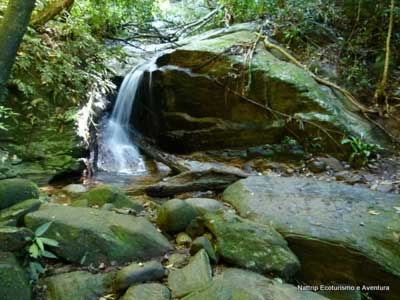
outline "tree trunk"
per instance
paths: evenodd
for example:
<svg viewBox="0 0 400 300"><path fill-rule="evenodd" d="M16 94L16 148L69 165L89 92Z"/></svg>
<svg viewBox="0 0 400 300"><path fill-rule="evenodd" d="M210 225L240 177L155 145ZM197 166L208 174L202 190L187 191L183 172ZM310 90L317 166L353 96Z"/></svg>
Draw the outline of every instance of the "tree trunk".
<svg viewBox="0 0 400 300"><path fill-rule="evenodd" d="M14 61L20 44L27 28L30 18L30 17L35 5L35 0L9 0L7 8L3 19L0 25L0 93L4 88L5 84L9 78Z"/></svg>
<svg viewBox="0 0 400 300"><path fill-rule="evenodd" d="M38 12L37 14L33 16L30 24L34 27L42 26L44 25L49 21L53 19L58 15L65 10L69 10L72 6L74 4L74 0L54 0L46 6L43 10Z"/></svg>

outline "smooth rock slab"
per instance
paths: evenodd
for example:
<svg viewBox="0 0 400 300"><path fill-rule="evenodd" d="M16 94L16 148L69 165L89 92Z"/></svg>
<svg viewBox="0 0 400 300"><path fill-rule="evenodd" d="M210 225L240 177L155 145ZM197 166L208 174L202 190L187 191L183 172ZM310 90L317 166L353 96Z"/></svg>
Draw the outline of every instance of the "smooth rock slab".
<svg viewBox="0 0 400 300"><path fill-rule="evenodd" d="M31 300L31 288L29 284L27 275L25 271L19 264L13 254L8 252L0 252L0 300Z"/></svg>
<svg viewBox="0 0 400 300"><path fill-rule="evenodd" d="M216 246L217 252L223 260L231 264L260 273L274 273L285 278L289 278L295 274L300 268L300 264L297 258L288 247L287 243L284 239L274 228L269 225L256 223L242 218L232 213L224 212L210 213L203 216L204 224L212 233L216 238L217 242Z"/></svg>
<svg viewBox="0 0 400 300"><path fill-rule="evenodd" d="M156 228L148 221L144 218L117 214L113 212L88 208L78 208L55 205L48 205L37 211L27 215L25 218L26 226L34 230L44 223L52 221L53 223L43 236L59 241L60 246L52 249L55 254L71 262L79 262L86 265L92 263L99 264L103 262L108 264L112 261L125 262L137 260L142 260L162 256L171 249L171 246L166 238L158 232Z"/></svg>
<svg viewBox="0 0 400 300"><path fill-rule="evenodd" d="M77 271L53 276L44 279L42 283L47 286L46 293L46 300L97 300L102 296L112 291L110 288L112 281L113 273L104 273L94 274L84 271Z"/></svg>
<svg viewBox="0 0 400 300"><path fill-rule="evenodd" d="M121 299L122 300L170 300L171 296L170 292L168 288L161 284L155 283L149 283L145 284L137 285L130 287Z"/></svg>
<svg viewBox="0 0 400 300"><path fill-rule="evenodd" d="M212 272L208 256L205 250L200 250L191 260L187 266L181 269L171 271L168 277L168 285L171 290L174 297L182 297L194 291L207 287L210 283L212 279Z"/></svg>
<svg viewBox="0 0 400 300"><path fill-rule="evenodd" d="M302 281L318 284L322 283L339 282L344 284L375 285L390 285L390 292L374 292L374 299L400 299L400 199L399 195L375 192L368 189L355 187L333 182L325 182L301 178L264 177L258 176L241 180L227 188L223 195L223 199L234 206L242 216L264 224L272 224L288 241L290 247L300 259L302 266L299 276Z"/></svg>
<svg viewBox="0 0 400 300"><path fill-rule="evenodd" d="M294 286L288 284L284 284L276 282L259 274L244 270L238 269L225 269L222 273L213 278L213 282L206 288L200 291L195 292L182 299L187 300L203 300L207 299L218 300L327 300L329 299L315 293L307 291L300 291Z"/></svg>

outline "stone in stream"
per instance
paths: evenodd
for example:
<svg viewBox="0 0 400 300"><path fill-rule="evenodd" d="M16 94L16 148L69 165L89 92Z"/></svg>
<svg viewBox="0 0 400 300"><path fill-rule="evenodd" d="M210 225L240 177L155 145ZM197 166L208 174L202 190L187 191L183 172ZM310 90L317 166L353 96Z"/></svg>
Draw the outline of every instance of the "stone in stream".
<svg viewBox="0 0 400 300"><path fill-rule="evenodd" d="M82 184L70 184L68 185L63 187L62 190L68 193L73 194L81 194L87 192L88 190L86 186Z"/></svg>
<svg viewBox="0 0 400 300"><path fill-rule="evenodd" d="M8 179L0 180L0 209L3 209L28 199L35 199L39 198L39 189L37 185L33 182L25 179L14 178L12 179Z"/></svg>
<svg viewBox="0 0 400 300"><path fill-rule="evenodd" d="M168 288L162 284L156 283L148 283L146 284L142 284L133 286L129 288L121 299L122 300L171 300L171 294Z"/></svg>
<svg viewBox="0 0 400 300"><path fill-rule="evenodd" d="M174 233L178 232L185 231L186 227L191 223L191 221L197 217L197 213L195 208L185 201L180 199L173 199L166 202L159 208L157 218L157 224L163 231Z"/></svg>
<svg viewBox="0 0 400 300"><path fill-rule="evenodd" d="M104 273L94 274L84 271L76 271L52 276L44 279L40 283L46 286L46 300L98 300L101 296L111 293L111 286L114 273Z"/></svg>
<svg viewBox="0 0 400 300"><path fill-rule="evenodd" d="M14 205L0 211L0 223L4 223L15 226L18 224L19 226L23 221L23 217L27 214L34 211L38 210L41 204L42 204L41 200L37 199L30 199L18 203Z"/></svg>
<svg viewBox="0 0 400 300"><path fill-rule="evenodd" d="M168 277L168 285L172 292L172 296L180 298L194 291L199 290L208 286L212 279L212 272L208 256L205 250L200 250L190 261L188 265L181 269L176 270L172 270Z"/></svg>
<svg viewBox="0 0 400 300"><path fill-rule="evenodd" d="M383 132L365 118L356 113L359 109L349 100L325 86L318 84L309 72L279 57L272 51L266 50L262 42L258 44L251 60L250 74L251 78L246 95L252 102L241 97L240 91L247 81L233 80L232 74L238 74L238 70L248 70L248 63L243 57L246 47L256 41L259 24L247 23L207 32L181 41L182 46L160 56L157 60L158 69L149 72L152 80L151 91L155 96L147 101L136 101L133 107L135 128L155 140L160 147L171 152L190 152L202 150L219 149L281 143L287 129L287 115L304 121L305 127L291 126L291 131L301 139L319 137L322 149L332 153L340 153L340 149L328 135L318 135L318 126L335 130L334 139L340 140L343 134L357 136L363 135L368 143L389 145L389 139ZM285 115L278 119L274 113L262 108L266 106Z"/></svg>
<svg viewBox="0 0 400 300"><path fill-rule="evenodd" d="M267 224L263 225L242 218L232 213L222 211L217 213L210 213L203 216L204 224L216 238L216 246L217 252L223 260L231 264L263 274L271 272L285 278L291 278L300 268L300 264L297 258L289 248L284 238L271 226Z"/></svg>
<svg viewBox="0 0 400 300"><path fill-rule="evenodd" d="M241 215L261 224L271 224L286 238L290 247L300 260L302 265L298 278L304 282L316 284L328 284L333 282L345 284L383 286L390 286L390 291L372 292L374 299L385 299L396 300L400 299L400 249L399 245L400 231L400 196L395 194L386 194L334 182L324 182L311 179L255 176L237 182L226 189L223 194L223 199L235 207Z"/></svg>
<svg viewBox="0 0 400 300"><path fill-rule="evenodd" d="M196 253L202 249L204 249L207 253L209 258L212 263L218 263L218 258L216 254L213 246L211 242L207 237L202 236L197 238L193 241L193 242L190 248L190 253L191 255L195 255Z"/></svg>
<svg viewBox="0 0 400 300"><path fill-rule="evenodd" d="M161 234L157 230L149 221L144 218L117 214L113 212L89 208L79 208L56 205L45 205L38 211L29 214L25 216L25 222L27 227L34 230L44 223L52 222L52 224L43 236L59 241L60 246L51 250L57 255L71 262L79 262L86 265L91 264L109 263L113 261L122 262L126 262L145 259L162 256L172 248L167 239Z"/></svg>
<svg viewBox="0 0 400 300"><path fill-rule="evenodd" d="M114 283L114 287L116 291L126 290L130 286L137 283L142 283L150 281L156 281L162 279L165 275L165 271L161 263L157 261L151 261L143 263L134 263L127 266L118 271Z"/></svg>
<svg viewBox="0 0 400 300"><path fill-rule="evenodd" d="M296 287L289 284L281 283L265 277L259 274L250 271L230 268L224 270L214 278L211 284L207 287L199 291L194 292L183 298L183 300L203 300L207 299L218 300L304 300L327 300L329 299L309 291L301 291Z"/></svg>
<svg viewBox="0 0 400 300"><path fill-rule="evenodd" d="M138 212L142 211L144 209L143 206L128 196L120 189L114 186L104 184L96 187L87 192L82 194L77 200L73 202L72 206L82 207L95 205L101 207L108 203L113 204L117 208L121 208L123 207L130 208Z"/></svg>
<svg viewBox="0 0 400 300"><path fill-rule="evenodd" d="M21 249L25 247L28 243L28 239L32 239L34 235L30 229L22 227L18 228L9 226L0 226L0 251L16 251Z"/></svg>
<svg viewBox="0 0 400 300"><path fill-rule="evenodd" d="M28 281L28 277L24 269L20 265L13 254L8 252L0 252L0 300L31 300L31 288Z"/></svg>

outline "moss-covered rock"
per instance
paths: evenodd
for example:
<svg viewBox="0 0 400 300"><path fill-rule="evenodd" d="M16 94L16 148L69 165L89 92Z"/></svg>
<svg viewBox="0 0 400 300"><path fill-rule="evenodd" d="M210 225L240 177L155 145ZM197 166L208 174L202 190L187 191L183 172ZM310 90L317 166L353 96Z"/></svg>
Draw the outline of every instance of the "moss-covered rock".
<svg viewBox="0 0 400 300"><path fill-rule="evenodd" d="M203 216L204 224L212 233L216 238L217 242L216 246L217 252L223 260L234 265L261 273L274 273L285 278L291 278L300 268L300 264L297 258L289 248L286 241L274 228L269 225L263 225L239 217L235 214L221 211L216 213L209 213Z"/></svg>
<svg viewBox="0 0 400 300"><path fill-rule="evenodd" d="M180 199L173 199L166 202L158 209L157 220L157 225L163 230L167 232L177 233L178 232L185 231L186 227L191 223L191 221L197 217L197 213L195 208L185 201Z"/></svg>
<svg viewBox="0 0 400 300"><path fill-rule="evenodd" d="M3 209L25 200L30 199L39 198L39 190L37 185L33 182L25 179L14 178L12 179L8 179L0 180L0 209Z"/></svg>
<svg viewBox="0 0 400 300"><path fill-rule="evenodd" d="M297 287L287 284L281 283L265 277L259 274L244 270L236 269L226 269L215 277L209 287L192 293L183 299L186 300L202 300L206 299L225 300L281 300L327 300L329 299L315 293L307 291L300 291Z"/></svg>
<svg viewBox="0 0 400 300"><path fill-rule="evenodd" d="M177 152L187 152L205 149L216 149L280 143L283 137L293 132L297 136L311 141L314 137L322 137L321 144L328 152L339 152L336 142L326 135L321 133L320 126L340 132L340 134L332 133L335 138L340 140L343 134L358 136L363 133L368 142L386 145L388 140L385 134L357 113L357 108L345 98L335 95L329 88L319 85L312 77L309 72L289 62L279 59L266 49L262 43L258 43L249 66L242 53L247 53L249 44L253 44L258 38L254 24L239 24L227 30L214 31L186 40L184 46L162 55L158 58L157 63L160 68L152 72L152 95L144 102L135 102L134 117L135 126L147 135L156 139L161 148ZM296 122L286 122L290 117L304 120L304 128ZM263 109L264 105L278 113L271 113ZM253 99L253 103L240 96L243 90L247 99ZM319 124L314 127L311 123Z"/></svg>
<svg viewBox="0 0 400 300"><path fill-rule="evenodd" d="M181 269L171 271L168 277L168 285L172 292L172 296L180 298L194 291L202 289L208 286L212 279L212 272L208 256L205 250L200 250L191 260L187 266Z"/></svg>
<svg viewBox="0 0 400 300"><path fill-rule="evenodd" d="M0 211L0 223L6 223L14 226L18 224L19 225L23 222L23 218L27 213L35 211L39 208L42 203L41 200L37 199L30 199L18 203L14 205Z"/></svg>
<svg viewBox="0 0 400 300"><path fill-rule="evenodd" d="M218 201L214 199L204 198L189 198L185 200L185 201L195 208L198 214L202 215L208 212L214 212L224 208L222 204Z"/></svg>
<svg viewBox="0 0 400 300"><path fill-rule="evenodd" d="M263 224L271 224L286 238L290 247L300 260L302 267L298 275L300 281L318 284L328 284L336 282L352 285L375 285L390 286L390 292L370 292L378 299L400 300L400 249L399 245L400 225L399 211L400 205L400 195L376 192L367 189L333 182L326 182L310 179L254 176L237 182L226 189L223 194L223 200L234 206L242 216Z"/></svg>
<svg viewBox="0 0 400 300"><path fill-rule="evenodd" d="M84 271L78 271L74 272L66 273L45 278L41 283L46 285L46 300L97 300L101 297L111 292L111 284L114 273L106 273L94 274Z"/></svg>
<svg viewBox="0 0 400 300"><path fill-rule="evenodd" d="M33 237L33 232L27 228L21 227L20 228L9 226L0 226L0 251L6 252L9 251L16 251L22 249L28 243L27 239Z"/></svg>
<svg viewBox="0 0 400 300"><path fill-rule="evenodd" d="M96 187L87 192L82 194L75 202L73 202L72 206L78 206L82 207L87 206L93 206L95 205L101 207L106 203L110 203L114 205L114 207L119 208L125 207L133 209L138 212L142 211L144 209L143 206L128 196L120 189L114 186L104 184Z"/></svg>
<svg viewBox="0 0 400 300"><path fill-rule="evenodd" d="M19 264L13 254L8 252L0 252L0 299L5 300L31 300L31 289L29 284L27 275L24 270Z"/></svg>
<svg viewBox="0 0 400 300"><path fill-rule="evenodd" d="M171 293L167 287L161 284L157 283L149 283L147 284L143 284L137 285L130 287L121 299L122 300L171 300Z"/></svg>
<svg viewBox="0 0 400 300"><path fill-rule="evenodd" d="M172 248L167 239L159 233L155 227L144 218L118 214L111 212L97 209L68 207L57 205L43 206L41 210L31 213L25 216L25 220L26 226L34 230L42 224L52 221L52 224L44 236L58 241L60 245L52 250L57 255L69 261L84 264L91 264L110 263L111 261L124 262L139 260L162 256Z"/></svg>

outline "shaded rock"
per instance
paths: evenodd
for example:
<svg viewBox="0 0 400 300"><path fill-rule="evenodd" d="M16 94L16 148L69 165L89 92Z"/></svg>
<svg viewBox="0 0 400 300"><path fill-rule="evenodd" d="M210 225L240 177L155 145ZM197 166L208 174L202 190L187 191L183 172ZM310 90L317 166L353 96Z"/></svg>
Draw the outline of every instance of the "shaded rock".
<svg viewBox="0 0 400 300"><path fill-rule="evenodd" d="M188 233L192 238L193 239L204 234L205 232L205 228L203 222L202 222L197 218L193 220L192 221L186 229L186 233Z"/></svg>
<svg viewBox="0 0 400 300"><path fill-rule="evenodd" d="M87 192L88 190L86 186L82 184L70 184L62 188L63 191L73 194L79 194Z"/></svg>
<svg viewBox="0 0 400 300"><path fill-rule="evenodd" d="M149 261L141 264L135 263L121 269L117 273L114 283L114 287L116 291L126 290L130 286L136 283L141 283L150 281L154 281L162 279L165 275L165 271L161 263L157 261Z"/></svg>
<svg viewBox="0 0 400 300"><path fill-rule="evenodd" d="M23 217L27 214L34 211L38 210L41 204L42 204L41 200L37 199L29 199L16 204L0 211L0 222L9 222L9 224L18 225L16 224L20 225L23 221Z"/></svg>
<svg viewBox="0 0 400 300"><path fill-rule="evenodd" d="M390 292L372 292L374 299L400 299L400 249L399 245L400 223L399 214L395 207L400 207L400 195L375 192L368 189L355 187L333 182L325 182L302 178L264 177L258 176L239 181L225 190L223 199L234 206L241 215L263 224L271 224L285 237L294 253L300 258L302 268L298 276L301 281L325 284L335 282L358 285L390 285Z"/></svg>
<svg viewBox="0 0 400 300"><path fill-rule="evenodd" d="M71 262L79 262L82 264L98 264L102 262L109 263L112 261L125 262L161 256L171 249L171 247L167 239L158 232L157 230L150 222L143 218L117 214L113 212L88 208L78 208L55 205L45 206L40 210L25 216L26 226L34 230L44 223L52 221L52 224L44 236L58 241L60 246L51 250L57 255Z"/></svg>
<svg viewBox="0 0 400 300"><path fill-rule="evenodd" d="M39 198L39 190L37 186L34 182L24 179L14 178L12 179L8 179L0 180L0 209L4 209L22 201L30 199L35 199Z"/></svg>
<svg viewBox="0 0 400 300"><path fill-rule="evenodd" d="M154 283L145 284L137 285L130 287L121 299L122 300L171 300L171 294L168 288L162 284Z"/></svg>
<svg viewBox="0 0 400 300"><path fill-rule="evenodd" d="M166 202L159 208L157 218L157 225L163 230L167 232L179 232L184 231L191 221L197 217L197 213L195 209L188 203L182 200L178 199L173 199Z"/></svg>
<svg viewBox="0 0 400 300"><path fill-rule="evenodd" d="M287 131L286 117L279 117L259 107L266 105L276 111L304 120L304 128L300 129L297 125L288 124L295 136L311 138L318 137L318 127L309 125L306 120L341 133L334 133L334 138L340 140L344 134L354 136L364 135L368 143L389 144L389 140L381 130L356 113L358 109L346 98L334 94L330 89L318 84L307 71L291 63L277 58L260 43L255 50L251 65L251 80L246 96L261 105L256 105L240 97L240 90L248 83L234 79L242 75L242 70L249 70L248 66L243 56L249 44L253 44L257 37L257 32L251 24L239 24L234 26L230 32L221 29L219 33L215 32L194 37L184 46L162 55L157 60L158 68L145 76L152 78L151 92L154 96L143 102L139 101L134 103L134 125L146 135L156 140L159 146L171 153L250 146L281 143ZM326 135L319 135L322 139L320 143L323 149L334 153L339 151L339 147ZM147 89L147 79L143 85Z"/></svg>
<svg viewBox="0 0 400 300"><path fill-rule="evenodd" d="M29 284L27 275L23 268L20 266L15 257L12 253L4 252L0 252L0 299L5 300L31 300L31 288Z"/></svg>
<svg viewBox="0 0 400 300"><path fill-rule="evenodd" d="M208 212L214 212L218 210L223 209L224 207L220 202L214 199L204 198L189 198L185 200L185 201L195 208L198 214L198 215L202 215Z"/></svg>
<svg viewBox="0 0 400 300"><path fill-rule="evenodd" d="M328 168L333 170L337 172L343 171L345 169L342 163L337 159L333 157L323 157L319 158L319 160L325 163Z"/></svg>
<svg viewBox="0 0 400 300"><path fill-rule="evenodd" d="M288 247L286 242L282 236L272 227L266 224L265 225L253 222L242 218L232 213L222 212L214 213L210 213L203 216L205 225L217 239L216 245L217 253L228 263L261 273L268 273L272 272L284 278L289 278L299 270L300 264L297 258Z"/></svg>
<svg viewBox="0 0 400 300"><path fill-rule="evenodd" d="M326 163L320 160L313 160L307 164L308 169L312 172L315 173L320 173L325 171L327 167Z"/></svg>
<svg viewBox="0 0 400 300"><path fill-rule="evenodd" d="M171 265L176 268L180 268L187 264L189 257L189 255L184 253L172 253L168 258L168 264Z"/></svg>
<svg viewBox="0 0 400 300"><path fill-rule="evenodd" d="M328 300L329 299L315 293L307 291L301 291L296 287L289 284L280 283L256 273L249 271L237 269L225 269L222 273L216 276L208 287L202 290L193 293L182 299L187 300L202 300L206 299L221 300L231 300L233 299L248 300Z"/></svg>
<svg viewBox="0 0 400 300"><path fill-rule="evenodd" d="M192 241L191 237L187 234L182 232L183 233L179 233L176 237L176 241L177 245L182 246L189 246L192 242Z"/></svg>
<svg viewBox="0 0 400 300"><path fill-rule="evenodd" d="M116 187L108 185L100 185L83 194L73 203L73 206L93 206L95 205L100 207L107 203L111 203L117 208L127 207L136 210L138 213L144 209L142 205L137 202L126 195L123 191ZM78 202L75 204L77 200Z"/></svg>
<svg viewBox="0 0 400 300"><path fill-rule="evenodd" d="M46 278L41 282L47 286L46 293L46 300L97 300L111 291L112 280L114 273L104 273L94 274L84 271L76 271L57 275Z"/></svg>
<svg viewBox="0 0 400 300"><path fill-rule="evenodd" d="M189 264L185 267L181 269L171 271L168 277L168 285L171 290L174 297L182 297L194 291L199 290L208 286L212 279L212 272L208 256L205 250L200 250L191 260Z"/></svg>
<svg viewBox="0 0 400 300"><path fill-rule="evenodd" d="M0 226L0 250L5 252L10 251L16 251L26 246L28 242L27 239L32 238L34 234L30 229L22 227L18 228L9 226Z"/></svg>
<svg viewBox="0 0 400 300"><path fill-rule="evenodd" d="M208 238L207 238L203 236L196 238L193 242L190 248L190 253L191 255L195 255L196 253L202 249L203 249L207 252L208 256L212 263L217 263L218 259L213 246L211 242Z"/></svg>

